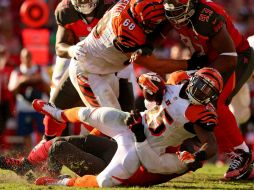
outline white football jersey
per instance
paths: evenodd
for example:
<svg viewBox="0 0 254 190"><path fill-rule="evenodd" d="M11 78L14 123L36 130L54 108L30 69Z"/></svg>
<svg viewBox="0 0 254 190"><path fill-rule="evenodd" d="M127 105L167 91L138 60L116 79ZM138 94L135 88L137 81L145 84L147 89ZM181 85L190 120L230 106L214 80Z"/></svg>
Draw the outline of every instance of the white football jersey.
<svg viewBox="0 0 254 190"><path fill-rule="evenodd" d="M115 48L114 41L116 38L118 42L126 47L134 48L145 44L146 36L142 29L136 24L132 18L128 13L129 5L130 0L121 0L109 11L108 11L93 29L91 33L81 42L78 44L82 44L87 53L85 60L82 60L80 63L84 70L90 73L99 74L111 74L123 69L126 65L123 63L129 59L123 52L125 52Z"/></svg>
<svg viewBox="0 0 254 190"><path fill-rule="evenodd" d="M216 113L211 105L207 106L201 105L199 106L190 104L188 100L180 97L179 95L181 89L184 84L180 85L167 85L165 94L161 105L156 105L152 108L144 112L143 119L143 123L145 127L145 134L150 145L158 154L165 153L166 148L170 146L172 147L176 147L183 143L183 141L187 139L195 136L195 134L188 131L192 129L186 130L185 128L187 123L198 121L203 121L202 125L206 125L206 123L217 123Z"/></svg>

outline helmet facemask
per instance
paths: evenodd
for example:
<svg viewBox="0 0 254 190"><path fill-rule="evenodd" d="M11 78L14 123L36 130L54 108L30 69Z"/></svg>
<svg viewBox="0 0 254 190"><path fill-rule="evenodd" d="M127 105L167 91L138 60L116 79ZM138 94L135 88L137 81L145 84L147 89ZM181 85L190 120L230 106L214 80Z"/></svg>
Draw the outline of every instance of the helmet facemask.
<svg viewBox="0 0 254 190"><path fill-rule="evenodd" d="M184 26L188 24L190 20L190 16L191 17L194 15L195 11L195 2L192 2L195 0L164 0L164 6L166 18L173 24L179 26Z"/></svg>
<svg viewBox="0 0 254 190"><path fill-rule="evenodd" d="M207 104L212 101L216 100L218 98L219 92L213 85L213 84L209 82L209 81L202 77L193 75L195 76L191 77L189 85L187 87L186 92L191 103L197 105Z"/></svg>
<svg viewBox="0 0 254 190"><path fill-rule="evenodd" d="M75 9L76 10L81 13L87 15L93 12L95 8L96 8L98 4L98 0L71 0L71 2L73 5Z"/></svg>
<svg viewBox="0 0 254 190"><path fill-rule="evenodd" d="M216 100L223 89L223 79L221 75L216 69L208 67L204 67L204 68L197 70L194 74L190 79L189 83L186 89L186 93L191 103L199 105L203 104L207 104Z"/></svg>

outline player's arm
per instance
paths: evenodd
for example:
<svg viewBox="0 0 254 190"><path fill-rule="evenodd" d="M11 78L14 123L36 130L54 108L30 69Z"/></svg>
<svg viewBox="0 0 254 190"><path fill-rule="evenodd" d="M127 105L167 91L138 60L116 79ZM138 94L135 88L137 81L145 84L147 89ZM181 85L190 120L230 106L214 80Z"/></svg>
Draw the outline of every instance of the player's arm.
<svg viewBox="0 0 254 190"><path fill-rule="evenodd" d="M75 45L76 39L75 40L75 35L72 31L67 29L60 25L58 25L58 27L56 35L56 45L55 50L56 48L56 53L59 57L66 58L72 58L72 54L71 56L69 51L68 51L71 46Z"/></svg>
<svg viewBox="0 0 254 190"><path fill-rule="evenodd" d="M196 134L197 137L202 145L201 148L194 153L190 153L186 151L179 152L177 153L180 160L187 165L188 165L189 169L193 170L194 171L202 166L203 161L207 160L213 156L217 153L217 145L215 137L213 132L214 128L218 125L218 120L217 115L215 111L215 108L211 105L213 104L209 104L205 105L190 105L187 109L185 113L186 119L187 117L190 122L186 124L186 130L192 131L192 132Z"/></svg>
<svg viewBox="0 0 254 190"><path fill-rule="evenodd" d="M135 63L161 75L173 72L179 70L187 70L187 60L182 60L164 59L160 59L158 58L153 54L149 55L146 55L137 57L137 58L135 61Z"/></svg>
<svg viewBox="0 0 254 190"><path fill-rule="evenodd" d="M145 142L135 142L135 145L137 153L141 163L149 172L156 173L166 174L181 173L186 171L187 167L184 163L179 160L175 153L167 153L159 155L159 154L155 152L149 144L147 140L143 141Z"/></svg>
<svg viewBox="0 0 254 190"><path fill-rule="evenodd" d="M204 161L214 156L217 152L217 144L215 136L213 132L214 131L209 131L203 128L198 125L194 124L194 130L196 134L202 145L206 146L202 148L205 150L200 150L195 153L196 159L200 159L200 161ZM197 154L201 154L202 158L197 158Z"/></svg>
<svg viewBox="0 0 254 190"><path fill-rule="evenodd" d="M235 68L237 63L237 53L235 48L234 43L226 28L225 24L224 24L221 29L215 36L211 38L210 42L214 49L216 49L216 50L219 55L217 59L211 64L211 67L213 67L217 69L221 74L226 73L232 72Z"/></svg>

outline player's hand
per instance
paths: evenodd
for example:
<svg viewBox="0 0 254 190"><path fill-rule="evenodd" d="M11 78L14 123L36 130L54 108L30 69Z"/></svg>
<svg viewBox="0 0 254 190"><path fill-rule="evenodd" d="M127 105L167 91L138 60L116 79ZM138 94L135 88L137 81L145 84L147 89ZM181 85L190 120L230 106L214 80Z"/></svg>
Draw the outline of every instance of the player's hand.
<svg viewBox="0 0 254 190"><path fill-rule="evenodd" d="M131 54L131 57L129 61L131 63L135 62L140 56L144 56L151 55L153 51L153 48L148 46L144 46L140 48Z"/></svg>
<svg viewBox="0 0 254 190"><path fill-rule="evenodd" d="M158 91L160 89L151 81L153 80L157 80L157 77L152 78L154 77L151 75L143 74L139 76L138 79L138 83L141 87L142 89L146 90L146 92L150 94L151 95L152 95ZM159 80L158 82L160 82Z"/></svg>
<svg viewBox="0 0 254 190"><path fill-rule="evenodd" d="M179 160L185 164L189 164L195 162L195 156L189 152L187 151L180 151L176 152L177 155Z"/></svg>
<svg viewBox="0 0 254 190"><path fill-rule="evenodd" d="M187 68L188 66L187 70L197 70L202 68L208 64L208 56L206 55L201 55L197 52L193 53L192 57L189 59L187 63L188 64Z"/></svg>
<svg viewBox="0 0 254 190"><path fill-rule="evenodd" d="M142 123L142 118L139 111L135 110L132 110L130 113L130 115L125 121L126 124L134 134L136 138L137 143L138 142L142 142L145 141L146 137L144 133L144 127Z"/></svg>
<svg viewBox="0 0 254 190"><path fill-rule="evenodd" d="M83 42L82 41L80 42L75 45L69 47L68 49L68 53L72 59L73 58L76 59L78 61L83 61L81 60L85 58L87 53L83 45Z"/></svg>
<svg viewBox="0 0 254 190"><path fill-rule="evenodd" d="M130 116L125 119L125 123L128 127L129 125L130 130L132 127L132 125L137 124L142 122L142 118L139 111L137 109L135 110L131 110L130 115Z"/></svg>

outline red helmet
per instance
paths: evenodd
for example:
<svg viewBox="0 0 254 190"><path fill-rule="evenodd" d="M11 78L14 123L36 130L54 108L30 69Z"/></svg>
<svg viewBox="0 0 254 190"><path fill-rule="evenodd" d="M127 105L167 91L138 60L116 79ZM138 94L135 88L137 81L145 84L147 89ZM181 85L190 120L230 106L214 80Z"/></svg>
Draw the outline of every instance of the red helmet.
<svg viewBox="0 0 254 190"><path fill-rule="evenodd" d="M223 79L219 72L215 69L213 68L205 67L195 72L195 73L190 79L190 81L187 87L186 92L191 103L196 104L206 104L212 101L213 100L217 99L223 88Z"/></svg>
<svg viewBox="0 0 254 190"><path fill-rule="evenodd" d="M131 0L130 5L130 10L132 14L132 15L139 25L143 28L146 33L149 33L153 31L157 25L161 23L164 19L165 21L165 11L163 5L163 0Z"/></svg>
<svg viewBox="0 0 254 190"><path fill-rule="evenodd" d="M195 5L196 5L198 0L164 0L164 8L166 12L165 13L168 20L172 23L176 25L186 25L188 22L189 24L189 18L194 15L195 11Z"/></svg>

